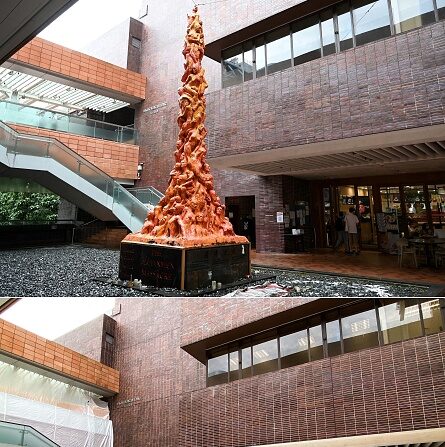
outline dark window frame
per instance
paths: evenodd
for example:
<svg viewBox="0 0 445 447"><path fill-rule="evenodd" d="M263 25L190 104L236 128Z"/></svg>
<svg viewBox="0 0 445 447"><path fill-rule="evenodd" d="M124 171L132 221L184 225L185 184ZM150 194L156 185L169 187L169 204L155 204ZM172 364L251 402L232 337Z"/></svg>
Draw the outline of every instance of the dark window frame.
<svg viewBox="0 0 445 447"><path fill-rule="evenodd" d="M400 341L384 344L383 335L379 313L379 308L398 301L404 300L404 298L382 298L380 299L369 299L357 301L309 317L301 320L297 320L280 326L257 333L245 338L213 348L207 351L207 359L223 354L227 355L228 368L227 379L227 383L234 381L243 379L242 374L242 350L248 348L250 353L250 375L246 378L261 374L255 374L254 369L253 346L260 343L270 340L276 340L278 357L277 362L278 366L275 371L287 368L281 368L281 348L280 337L306 330L306 334L308 342L307 351L308 361L300 365L316 361L324 360L330 358L328 351L326 323L333 321L338 321L340 339L341 355L345 354L342 324L342 318L345 313L348 313L347 309L363 301L366 310L375 310L378 335L378 344L375 346L380 348ZM309 328L321 325L322 338L323 344L323 359L311 360L311 350L310 335ZM415 337L409 338L409 340L426 336L425 326L422 308L422 303L439 299L440 313L443 328L445 321L445 298L437 298L431 297L427 299L415 298L419 311L421 326L421 335ZM238 371L237 378L230 380L230 352L238 352ZM208 383L208 359L206 362L206 374L207 386L215 386ZM335 319L326 317L334 312L338 315ZM365 347L351 352L355 352L365 349L373 349L374 347ZM360 314L363 310L356 313L351 313L347 316Z"/></svg>
<svg viewBox="0 0 445 447"><path fill-rule="evenodd" d="M248 43L252 45L253 55L253 75L252 80L258 79L257 74L256 60L257 40L262 38L264 42L264 58L265 62L264 73L261 77L269 75L267 67L268 66L267 57L267 34L284 27L289 27L289 32L291 55L291 65L288 69L302 64L295 64L295 56L293 39L292 34L294 25L300 21L316 15L318 18L320 46L320 58L327 57L331 55L338 54L348 50L341 50L340 45L340 41L338 19L338 10L340 6L347 5L348 9L352 35L352 48L357 48L355 21L353 11L353 0L344 0L321 10L310 14L288 23L283 24L276 28L263 33L253 38L222 50L221 55L221 80L223 76L223 62L224 60L223 53L239 45L243 47ZM321 21L321 17L324 12L331 10L333 17L335 41L335 52L327 56L323 55L323 46ZM389 13L390 36L383 37L376 40L377 41L400 34L411 31L411 29L397 34L394 22L394 15L391 0L386 0ZM436 0L432 0L433 4L433 10L435 19L434 24L444 19L440 18ZM244 67L243 72L242 81L233 85L238 85L251 80L245 80ZM244 66L244 49L242 53L243 66ZM421 26L412 29L417 29L423 27ZM223 86L224 89L230 86ZM368 44L376 41L372 41L366 44Z"/></svg>

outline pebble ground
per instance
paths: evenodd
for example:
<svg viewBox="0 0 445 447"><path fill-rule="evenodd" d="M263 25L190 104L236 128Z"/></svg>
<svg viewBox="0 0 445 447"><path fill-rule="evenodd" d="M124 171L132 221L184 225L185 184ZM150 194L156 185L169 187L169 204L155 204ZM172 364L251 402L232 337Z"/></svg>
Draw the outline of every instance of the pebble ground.
<svg viewBox="0 0 445 447"><path fill-rule="evenodd" d="M74 245L68 246L6 250L0 251L0 296L22 297L51 296L114 296L133 297L150 296L149 293L93 281L99 277L116 278L118 273L119 251ZM277 274L277 283L289 290L291 296L351 297L416 296L423 296L428 292L425 286L379 281L313 273L253 267L253 274ZM218 291L217 295L223 295L231 291L231 289Z"/></svg>

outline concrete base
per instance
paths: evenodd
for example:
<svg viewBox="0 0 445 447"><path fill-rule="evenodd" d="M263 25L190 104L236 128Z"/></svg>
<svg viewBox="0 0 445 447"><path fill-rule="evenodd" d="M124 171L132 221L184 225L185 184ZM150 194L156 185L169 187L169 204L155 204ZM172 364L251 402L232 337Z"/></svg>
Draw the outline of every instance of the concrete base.
<svg viewBox="0 0 445 447"><path fill-rule="evenodd" d="M434 428L400 432L383 433L377 434L335 438L286 443L262 445L261 447L421 447L441 447L445 442L445 428Z"/></svg>
<svg viewBox="0 0 445 447"><path fill-rule="evenodd" d="M183 247L127 241L122 241L121 246L121 251L119 269L119 278L123 280L140 279L143 284L158 287L166 287L184 290L192 290L212 287L212 281L219 282L224 285L237 281L250 275L250 243L237 244L217 245L201 247Z"/></svg>

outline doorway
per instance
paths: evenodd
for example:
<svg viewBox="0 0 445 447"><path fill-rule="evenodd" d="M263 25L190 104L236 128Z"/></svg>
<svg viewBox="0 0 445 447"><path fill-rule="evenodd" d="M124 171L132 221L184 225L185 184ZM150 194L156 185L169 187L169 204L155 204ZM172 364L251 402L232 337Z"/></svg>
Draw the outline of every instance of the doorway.
<svg viewBox="0 0 445 447"><path fill-rule="evenodd" d="M375 216L374 203L372 191L372 187L367 185L342 185L338 187L337 202L337 213L342 212L346 214L348 213L350 208L354 208L360 221L360 242L361 248L368 249L373 249L377 248L377 236Z"/></svg>
<svg viewBox="0 0 445 447"><path fill-rule="evenodd" d="M233 226L235 233L238 235L247 237L253 249L256 245L255 211L255 196L234 196L225 198L226 214Z"/></svg>

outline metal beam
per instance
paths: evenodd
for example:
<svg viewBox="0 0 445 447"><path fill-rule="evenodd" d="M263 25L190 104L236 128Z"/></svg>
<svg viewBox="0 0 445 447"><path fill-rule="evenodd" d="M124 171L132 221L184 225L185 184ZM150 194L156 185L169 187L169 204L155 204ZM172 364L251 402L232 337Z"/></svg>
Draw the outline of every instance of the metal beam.
<svg viewBox="0 0 445 447"><path fill-rule="evenodd" d="M439 148L441 147L435 142L426 142L425 145L426 145L433 151L438 154L439 154L443 151ZM440 147L437 147L438 146Z"/></svg>
<svg viewBox="0 0 445 447"><path fill-rule="evenodd" d="M84 111L84 108L78 106L53 99L42 96L35 95L30 93L18 91L19 98L25 99L29 99L35 101L39 101L51 104L51 105L60 106L75 110ZM0 91L6 93L10 92L10 90L0 87Z"/></svg>
<svg viewBox="0 0 445 447"><path fill-rule="evenodd" d="M413 155L415 158L419 158L424 152L422 151L421 150L419 154L419 150L409 145L402 145L401 148Z"/></svg>
<svg viewBox="0 0 445 447"><path fill-rule="evenodd" d="M424 146L421 144L413 144L412 146L414 147L425 154L431 156L431 149L430 151L426 150Z"/></svg>

